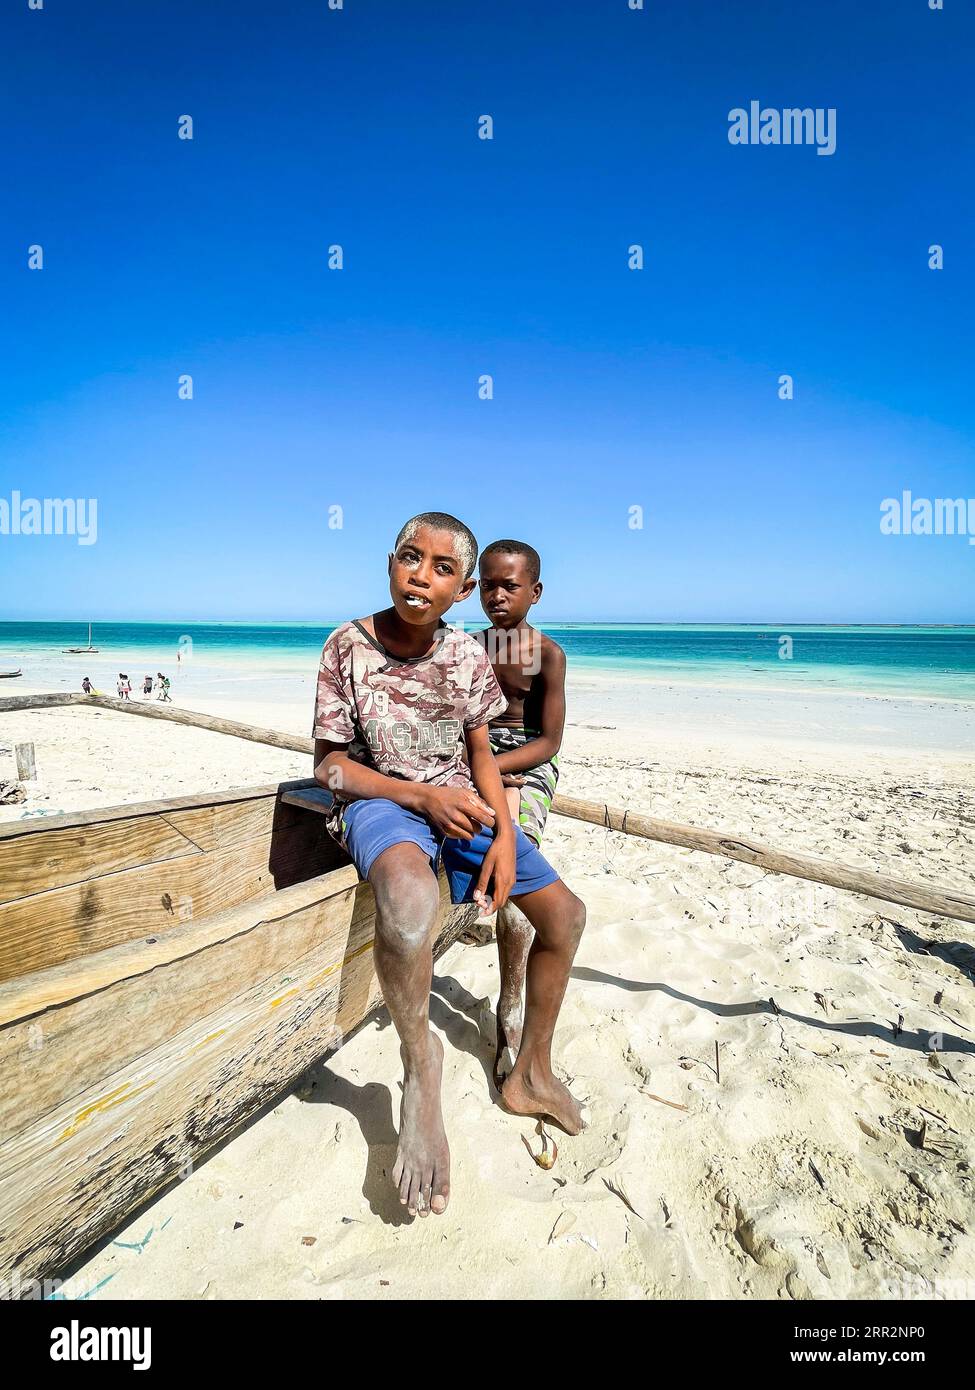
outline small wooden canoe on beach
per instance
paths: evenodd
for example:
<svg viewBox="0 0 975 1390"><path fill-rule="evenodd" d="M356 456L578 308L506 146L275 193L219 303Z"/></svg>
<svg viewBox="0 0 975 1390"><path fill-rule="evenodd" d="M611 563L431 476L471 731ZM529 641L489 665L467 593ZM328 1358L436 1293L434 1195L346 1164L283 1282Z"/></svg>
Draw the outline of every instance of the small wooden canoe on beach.
<svg viewBox="0 0 975 1390"><path fill-rule="evenodd" d="M372 891L324 830L320 802L329 795L306 781L14 822L0 826L0 1297L30 1281L52 1277L158 1191L191 1171L192 1163L290 1088L304 1071L340 1044L382 1004L372 958L375 913ZM453 909L441 878L441 920L434 955L440 955L479 914L473 905Z"/></svg>
<svg viewBox="0 0 975 1390"><path fill-rule="evenodd" d="M22 676L22 670L18 668L17 670L4 671L0 671L0 679L16 678Z"/></svg>

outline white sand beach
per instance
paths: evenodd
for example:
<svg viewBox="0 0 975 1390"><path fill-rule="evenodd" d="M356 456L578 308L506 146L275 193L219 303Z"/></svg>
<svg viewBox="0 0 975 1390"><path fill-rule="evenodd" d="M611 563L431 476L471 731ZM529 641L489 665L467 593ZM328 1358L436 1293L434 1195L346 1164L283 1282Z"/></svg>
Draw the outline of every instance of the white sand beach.
<svg viewBox="0 0 975 1390"><path fill-rule="evenodd" d="M91 1298L778 1298L971 1297L975 1290L975 955L973 926L773 875L733 861L663 846L552 816L543 849L588 907L589 919L557 1030L554 1053L561 1076L590 1106L590 1127L576 1139L557 1134L559 1157L550 1172L534 1166L522 1138L540 1146L532 1124L500 1110L491 1082L498 972L495 946L455 945L436 966L431 1021L445 1042L444 1110L452 1152L452 1198L445 1216L408 1220L389 1185L399 1105L397 1037L383 1013L260 1117L83 1260L62 1291ZM738 830L773 845L970 892L975 878L975 707L929 701L794 699L700 692L699 702L616 682L610 699L571 683L560 791L705 827ZM40 777L24 804L0 807L0 820L308 776L309 759L218 735L103 711L74 708L0 715L0 779L13 777L13 743L34 741ZM223 699L197 706L268 727L308 734L307 703L251 704Z"/></svg>

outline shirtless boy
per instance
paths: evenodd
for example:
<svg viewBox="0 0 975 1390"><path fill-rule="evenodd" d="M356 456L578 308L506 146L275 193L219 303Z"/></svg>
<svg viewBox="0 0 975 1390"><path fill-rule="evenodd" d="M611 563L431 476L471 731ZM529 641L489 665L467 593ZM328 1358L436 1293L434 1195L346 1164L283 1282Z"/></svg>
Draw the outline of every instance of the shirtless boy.
<svg viewBox="0 0 975 1390"><path fill-rule="evenodd" d="M507 704L483 648L469 635L442 625L443 615L474 592L477 543L469 529L451 515L434 512L415 516L401 529L387 563L392 606L339 627L326 640L319 669L314 726L316 779L335 796L327 827L373 886L376 902L375 969L401 1045L404 1076L398 1149L392 1179L410 1213L443 1213L449 1199L449 1152L441 1110L442 1043L429 1027L433 935L439 902L437 864L443 862L453 902L476 901L486 912L515 901L535 931L526 969L526 1006L519 1055L502 1088L502 1103L515 1115L546 1115L571 1134L583 1128L580 1106L551 1070L551 1042L586 911L524 833L512 824L488 732L488 722Z"/></svg>
<svg viewBox="0 0 975 1390"><path fill-rule="evenodd" d="M489 544L480 557L480 600L492 626L473 635L485 649L507 701L507 709L490 720L489 738L503 783L511 816L535 845L539 845L558 779L558 758L565 717L565 653L552 639L533 628L526 618L542 594L538 551L524 542L506 539ZM531 924L511 902L498 909L496 929L501 977L497 1019L497 1048L494 1071L495 1081L501 1090L505 1068L517 1058L523 1031L523 991L533 932Z"/></svg>

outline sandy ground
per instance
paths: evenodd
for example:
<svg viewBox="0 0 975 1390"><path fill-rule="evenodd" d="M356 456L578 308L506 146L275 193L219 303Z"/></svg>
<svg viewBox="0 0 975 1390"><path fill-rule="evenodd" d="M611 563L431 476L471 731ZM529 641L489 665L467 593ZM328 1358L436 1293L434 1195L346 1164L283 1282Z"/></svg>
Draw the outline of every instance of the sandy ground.
<svg viewBox="0 0 975 1390"><path fill-rule="evenodd" d="M69 1296L202 1298L599 1297L838 1298L975 1295L973 1168L975 1161L975 927L552 817L544 850L588 906L589 919L555 1038L560 1074L590 1106L590 1128L574 1140L561 1135L554 1170L536 1168L522 1141L534 1128L499 1109L490 1079L498 973L495 947L455 946L436 966L431 1017L445 1044L444 1107L453 1160L451 1203L444 1217L406 1218L389 1186L399 1106L399 1049L388 1018L381 1014L291 1093L85 1259L63 1289ZM957 734L972 718L956 711L950 739L932 737L933 706L897 711L897 741L829 742L794 721L791 737L709 728L706 701L699 717L676 731L645 706L637 718L576 721L566 730L560 790L700 825L748 832L768 843L972 892L975 881L975 759ZM24 805L0 808L0 819L279 780L309 772L306 758L148 720L75 709L0 715L0 778L12 776L14 742L33 739L42 776ZM221 704L226 715L307 734L306 709Z"/></svg>

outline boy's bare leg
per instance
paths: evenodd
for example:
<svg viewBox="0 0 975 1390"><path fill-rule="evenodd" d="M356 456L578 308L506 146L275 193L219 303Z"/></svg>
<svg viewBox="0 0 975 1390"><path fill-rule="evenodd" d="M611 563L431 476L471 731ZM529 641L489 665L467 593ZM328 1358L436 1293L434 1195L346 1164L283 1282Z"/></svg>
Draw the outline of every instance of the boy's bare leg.
<svg viewBox="0 0 975 1390"><path fill-rule="evenodd" d="M429 1028L429 1003L432 978L432 937L439 905L439 885L428 858L416 844L400 843L379 854L368 874L376 897L375 965L385 1002L399 1037L404 1071L398 1149L392 1179L411 1214L443 1213L449 1198L449 1152L441 1111L442 1042Z"/></svg>
<svg viewBox="0 0 975 1390"><path fill-rule="evenodd" d="M560 881L513 899L536 931L527 960L525 1017L520 1049L514 1067L502 1087L503 1102L513 1112L526 1115L548 1115L569 1134L577 1134L584 1126L579 1104L551 1070L551 1045L555 1026L586 917L585 905Z"/></svg>
<svg viewBox="0 0 975 1390"><path fill-rule="evenodd" d="M497 1044L493 1072L495 1085L500 1090L504 1075L504 1051L509 1050L511 1065L516 1060L521 1042L524 1012L523 1002L527 959L533 933L531 925L517 907L511 902L497 912L495 933L498 946L500 977L500 993L496 1017ZM521 792L520 787L505 787L505 797L514 825L519 823Z"/></svg>
<svg viewBox="0 0 975 1390"><path fill-rule="evenodd" d="M500 1091L504 1075L504 1053L507 1048L512 1065L517 1058L521 1044L524 1019L524 994L527 962L534 931L529 921L515 904L510 901L497 912L496 927L500 974L500 994L497 1009L497 1046L494 1067L494 1083Z"/></svg>

